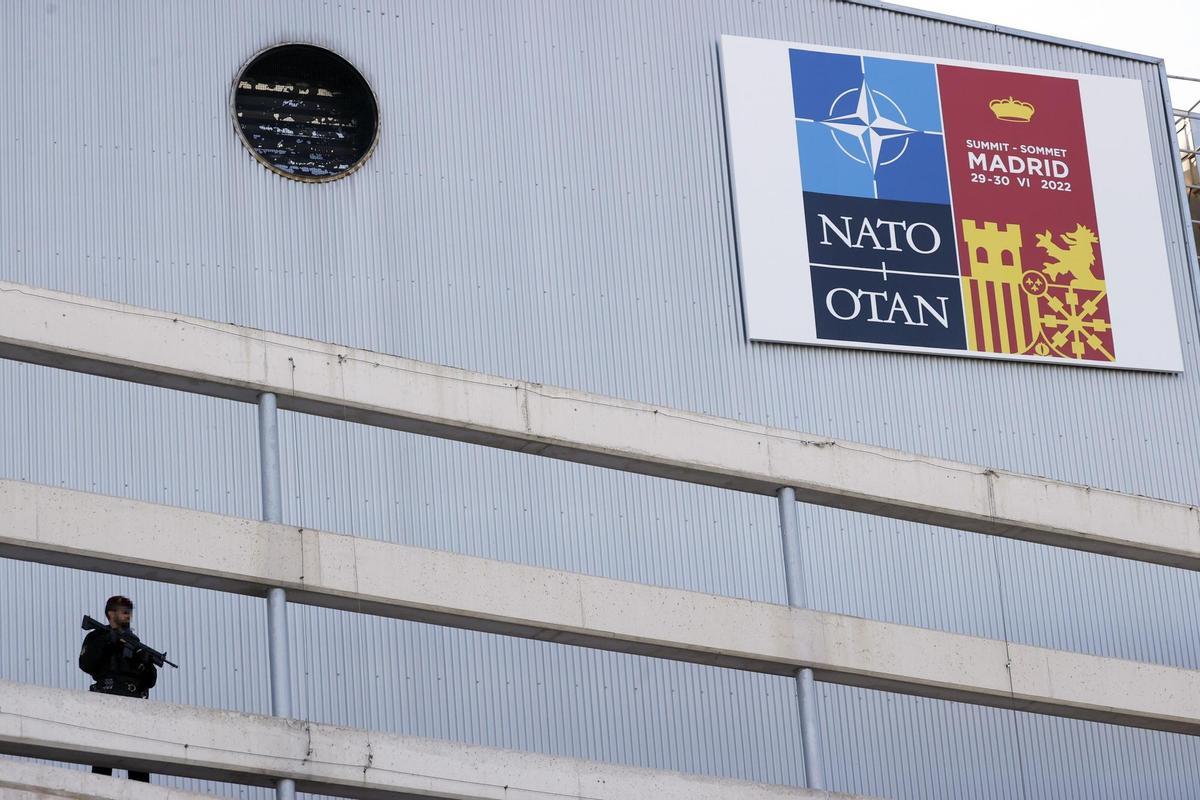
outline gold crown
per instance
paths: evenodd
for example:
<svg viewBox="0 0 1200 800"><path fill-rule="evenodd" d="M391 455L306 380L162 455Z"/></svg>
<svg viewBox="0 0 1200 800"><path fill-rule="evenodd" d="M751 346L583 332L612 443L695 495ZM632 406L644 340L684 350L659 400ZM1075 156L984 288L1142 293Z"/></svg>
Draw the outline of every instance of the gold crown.
<svg viewBox="0 0 1200 800"><path fill-rule="evenodd" d="M1014 122L1029 122L1035 111L1034 105L1015 99L1010 95L1007 99L993 99L988 105L999 120Z"/></svg>

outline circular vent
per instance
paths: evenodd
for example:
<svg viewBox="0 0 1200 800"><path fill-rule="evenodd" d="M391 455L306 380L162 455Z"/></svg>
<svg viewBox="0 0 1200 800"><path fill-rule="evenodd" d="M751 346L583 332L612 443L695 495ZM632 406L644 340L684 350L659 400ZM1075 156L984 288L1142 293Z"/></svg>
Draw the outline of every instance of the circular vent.
<svg viewBox="0 0 1200 800"><path fill-rule="evenodd" d="M316 182L332 180L354 171L370 154L377 137L378 110L372 90L360 73L347 60L327 50L310 45L290 44L271 48L257 55L242 71L235 88L233 103L237 128L244 143L261 163L281 175L298 180Z"/></svg>

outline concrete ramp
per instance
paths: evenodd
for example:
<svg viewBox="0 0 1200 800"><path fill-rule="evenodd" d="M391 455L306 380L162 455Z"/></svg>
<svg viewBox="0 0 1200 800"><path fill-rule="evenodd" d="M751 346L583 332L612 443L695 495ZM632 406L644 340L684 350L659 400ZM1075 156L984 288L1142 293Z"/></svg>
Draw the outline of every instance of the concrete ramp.
<svg viewBox="0 0 1200 800"><path fill-rule="evenodd" d="M0 800L213 800L215 795L191 792L128 780L123 777L110 777L93 775L89 772L42 764L26 763L0 759Z"/></svg>
<svg viewBox="0 0 1200 800"><path fill-rule="evenodd" d="M356 798L442 798L458 800L835 800L855 800L849 795L610 764L240 713L138 700L0 681L0 752L81 763L95 763L244 784L269 785L282 777L294 780L298 790ZM129 800L156 800L164 795L114 795ZM27 786L13 786L16 790L39 791ZM129 786L115 790L138 791Z"/></svg>

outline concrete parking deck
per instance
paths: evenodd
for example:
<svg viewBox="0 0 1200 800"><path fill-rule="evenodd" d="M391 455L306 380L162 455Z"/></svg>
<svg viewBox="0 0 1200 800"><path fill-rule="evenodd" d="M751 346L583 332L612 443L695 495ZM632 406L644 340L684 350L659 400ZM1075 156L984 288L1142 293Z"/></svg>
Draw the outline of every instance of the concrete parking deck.
<svg viewBox="0 0 1200 800"><path fill-rule="evenodd" d="M850 795L632 767L261 716L145 701L0 681L0 752L86 763L99 762L163 773L258 785L289 777L299 790L359 798L453 798L457 800L772 800L855 800ZM157 798L130 795L128 800L153 800Z"/></svg>
<svg viewBox="0 0 1200 800"><path fill-rule="evenodd" d="M792 674L810 666L821 680L940 698L1172 731L1200 733L1200 672L1037 647L853 617L547 569L13 481L0 481L0 556L258 595L277 585L295 602L504 634L776 674Z"/></svg>
<svg viewBox="0 0 1200 800"><path fill-rule="evenodd" d="M663 477L765 494L793 486L800 501L1193 569L1200 569L1200 511L1195 507L792 431L467 371L348 347L0 281L0 357L250 402L263 392L276 393L280 408Z"/></svg>
<svg viewBox="0 0 1200 800"><path fill-rule="evenodd" d="M190 792L162 786L131 781L124 778L93 775L89 772L42 764L20 762L6 759L0 761L0 800L213 800L215 795Z"/></svg>

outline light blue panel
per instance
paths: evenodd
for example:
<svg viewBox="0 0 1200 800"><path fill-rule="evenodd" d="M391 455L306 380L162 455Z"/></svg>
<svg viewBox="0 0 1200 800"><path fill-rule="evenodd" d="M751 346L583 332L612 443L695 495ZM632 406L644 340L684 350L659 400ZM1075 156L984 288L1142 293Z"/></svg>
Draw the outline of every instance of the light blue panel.
<svg viewBox="0 0 1200 800"><path fill-rule="evenodd" d="M804 192L812 192L870 198L876 197L873 173L858 142L852 138L844 135L839 140L835 139L834 131L821 123L797 120L796 127Z"/></svg>
<svg viewBox="0 0 1200 800"><path fill-rule="evenodd" d="M894 59L864 58L864 75L871 89L884 95L903 111L905 125L920 131L938 133L942 131L940 100L938 95L935 66L930 63ZM879 112L886 112L885 106L880 105Z"/></svg>

